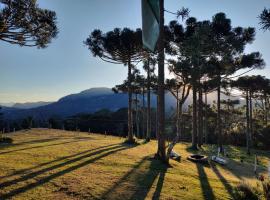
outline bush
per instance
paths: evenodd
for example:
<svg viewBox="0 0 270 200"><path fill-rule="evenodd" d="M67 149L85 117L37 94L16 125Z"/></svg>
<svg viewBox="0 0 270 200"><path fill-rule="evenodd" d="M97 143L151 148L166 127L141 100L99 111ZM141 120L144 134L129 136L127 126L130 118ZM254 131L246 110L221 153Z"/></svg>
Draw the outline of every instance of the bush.
<svg viewBox="0 0 270 200"><path fill-rule="evenodd" d="M270 179L265 179L267 180L262 181L263 189L264 196L266 200L270 200Z"/></svg>
<svg viewBox="0 0 270 200"><path fill-rule="evenodd" d="M8 137L4 137L0 138L0 143L2 143L11 144L13 141L13 139Z"/></svg>
<svg viewBox="0 0 270 200"><path fill-rule="evenodd" d="M255 143L257 143L258 148L264 149L265 150L269 150L270 142L270 136L269 138L270 131L270 127L269 125L267 126L257 130L255 134L254 133L255 137Z"/></svg>
<svg viewBox="0 0 270 200"><path fill-rule="evenodd" d="M257 200L261 199L258 197L260 196L258 190L249 185L250 184L244 183L239 184L236 188L235 195L237 200Z"/></svg>
<svg viewBox="0 0 270 200"><path fill-rule="evenodd" d="M131 141L127 139L125 139L124 144L131 145L139 145L138 141L135 141L137 140L133 138L133 140Z"/></svg>

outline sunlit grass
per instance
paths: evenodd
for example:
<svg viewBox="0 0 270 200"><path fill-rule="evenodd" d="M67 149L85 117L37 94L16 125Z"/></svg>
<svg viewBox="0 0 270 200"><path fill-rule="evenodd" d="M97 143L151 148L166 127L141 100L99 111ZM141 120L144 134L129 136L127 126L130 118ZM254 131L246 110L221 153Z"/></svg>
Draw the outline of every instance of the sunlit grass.
<svg viewBox="0 0 270 200"><path fill-rule="evenodd" d="M181 162L170 161L171 166L167 167L153 158L156 148L156 141L151 141L150 143L133 146L123 144L123 138L93 134L52 130L33 129L29 131L23 131L13 134L14 143L10 145L0 145L0 199L99 199L197 199L229 199L233 198L232 192L233 188L240 180L245 180L255 184L255 177L253 171L253 157L246 157L243 163L240 163L238 157L245 154L244 149L230 147L231 160L226 168L216 165L204 166L190 162L186 158L190 153L187 149L188 143L176 145L175 151L181 154L182 158ZM260 171L265 173L269 155L265 152L258 152L260 160ZM215 147L205 146L203 152L208 155Z"/></svg>

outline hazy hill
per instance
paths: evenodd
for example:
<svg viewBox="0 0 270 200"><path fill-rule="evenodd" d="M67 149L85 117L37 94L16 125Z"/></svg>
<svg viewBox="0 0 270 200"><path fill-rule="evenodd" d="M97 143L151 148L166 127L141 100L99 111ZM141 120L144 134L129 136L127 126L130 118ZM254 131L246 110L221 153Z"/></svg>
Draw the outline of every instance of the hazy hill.
<svg viewBox="0 0 270 200"><path fill-rule="evenodd" d="M3 109L5 114L5 119L17 119L24 118L28 116L32 116L37 119L45 120L52 116L65 117L81 113L92 113L102 109L108 109L114 111L127 106L128 98L127 94L120 93L116 94L109 88L102 87L100 88L93 88L86 90L76 94L72 94L64 97L60 99L56 102L50 103L46 102L30 103L26 103L22 105L18 105L10 108ZM169 113L171 112L176 103L175 99L168 91L165 96L166 100L166 112ZM151 106L156 107L157 98L155 94L151 94ZM212 102L216 97L215 93L208 95L208 103L212 103ZM190 95L186 102L185 107L190 104L192 99L192 95ZM27 106L38 106L38 104L48 104L37 107L27 109ZM137 97L142 101L142 96ZM224 95L223 98L227 98Z"/></svg>
<svg viewBox="0 0 270 200"><path fill-rule="evenodd" d="M42 102L32 102L20 103L16 103L11 107L15 108L22 109L27 109L36 108L42 106L48 105L52 103L53 102L44 102L40 101Z"/></svg>
<svg viewBox="0 0 270 200"><path fill-rule="evenodd" d="M38 119L46 119L52 116L66 117L80 113L91 113L99 110L104 108L112 110L116 110L122 107L127 107L127 94L115 94L108 88L93 88L88 90L83 91L77 94L73 94L66 96L51 104L29 109L16 109L10 110L11 108L6 113L4 109L5 118L12 119L16 119L23 118L28 116L32 116Z"/></svg>
<svg viewBox="0 0 270 200"><path fill-rule="evenodd" d="M10 102L8 103L0 103L0 106L3 107L11 107L16 103Z"/></svg>

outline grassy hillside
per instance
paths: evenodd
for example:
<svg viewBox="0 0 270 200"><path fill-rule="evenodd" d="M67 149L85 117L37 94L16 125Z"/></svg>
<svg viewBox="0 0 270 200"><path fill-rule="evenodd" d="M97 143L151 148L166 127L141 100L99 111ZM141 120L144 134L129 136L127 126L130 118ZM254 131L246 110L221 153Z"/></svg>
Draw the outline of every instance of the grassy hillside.
<svg viewBox="0 0 270 200"><path fill-rule="evenodd" d="M156 148L156 141L135 146L128 146L123 144L123 139L109 136L53 130L34 129L30 131L22 131L11 135L15 142L11 145L0 145L0 199L55 199L120 199L191 199L233 199L232 187L240 181L244 180L255 183L252 164L253 158L245 156L242 149L231 147L226 147L231 159L227 167L216 165L204 166L190 162L186 158L190 153L188 149L188 144L177 144L176 149L182 156L182 162L171 161L171 167L168 168L153 158ZM267 163L269 159L269 153L263 152L257 152L259 156L260 171L265 173ZM207 146L202 151L207 154L212 152L215 147ZM238 160L244 159L243 164Z"/></svg>

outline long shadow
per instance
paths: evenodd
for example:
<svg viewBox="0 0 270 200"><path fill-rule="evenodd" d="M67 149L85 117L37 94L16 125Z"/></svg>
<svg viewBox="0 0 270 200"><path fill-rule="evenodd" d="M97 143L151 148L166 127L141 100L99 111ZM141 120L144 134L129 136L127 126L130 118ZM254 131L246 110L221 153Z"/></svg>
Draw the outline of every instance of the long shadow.
<svg viewBox="0 0 270 200"><path fill-rule="evenodd" d="M140 178L138 180L136 184L137 186L137 188L131 197L131 199L136 199L141 200L145 199L153 184L156 178L159 176L159 177L155 191L153 197L153 199L159 199L160 195L163 185L163 183L168 166L155 159L151 159L150 162L151 162L149 168L147 172L143 174L140 174Z"/></svg>
<svg viewBox="0 0 270 200"><path fill-rule="evenodd" d="M232 159L228 159L229 163L225 166L220 166L223 168L229 171L233 174L239 179L248 178L253 178L255 177L254 170L254 166L250 163L245 162L243 163L240 162ZM186 149L188 152L193 153L198 153L210 156L216 154L216 146L215 146L204 150L205 149L194 150L188 147ZM257 172L259 173L263 173L267 171L267 168L265 168L261 166L257 166ZM229 146L226 146L227 153L232 154L229 152L233 152L232 147L228 145Z"/></svg>
<svg viewBox="0 0 270 200"><path fill-rule="evenodd" d="M41 145L30 147L18 149L8 151L0 152L1 155L10 153L17 152L25 150L35 149L40 148L54 146L60 145L64 144L73 143L84 141L87 139L82 139L84 140L77 140L66 142L57 143L53 144L45 145ZM91 140L90 137L89 140Z"/></svg>
<svg viewBox="0 0 270 200"><path fill-rule="evenodd" d="M167 173L167 168L164 168L166 169L160 171L159 177L155 191L153 195L153 198L151 199L158 199L156 200L160 199L161 190L162 190L165 177L166 171Z"/></svg>
<svg viewBox="0 0 270 200"><path fill-rule="evenodd" d="M13 180L0 183L0 188L4 188L13 185L13 184L28 180L29 179L31 179L39 175L58 168L62 167L66 165L71 164L74 162L76 162L88 157L96 155L101 153L104 151L112 150L117 148L121 147L120 145L118 146L116 146L103 149L97 151L91 152L91 149L90 152L92 153L85 154L67 161L65 162L60 163L55 165L44 168L34 172L28 174Z"/></svg>
<svg viewBox="0 0 270 200"><path fill-rule="evenodd" d="M243 180L243 178L250 178L254 177L254 170L253 172L254 167L250 164L244 163L238 162L240 161L230 160L227 166L219 166L222 168L229 171L240 180ZM258 165L257 171L260 172L262 171Z"/></svg>
<svg viewBox="0 0 270 200"><path fill-rule="evenodd" d="M27 191L36 187L44 184L58 177L77 169L92 163L102 158L114 153L130 148L126 146L122 145L121 145L113 147L107 148L90 153L79 157L60 164L37 171L17 179L0 184L0 188L9 186L17 183L23 181L28 181L28 180L33 178L37 178L37 176L52 170L54 170L61 167L81 160L95 155L103 153L103 154L75 165L67 168L61 171L51 174L48 176L40 178L37 182L31 183L16 189L12 190L7 193L2 195L1 198L4 199L9 199L19 194Z"/></svg>
<svg viewBox="0 0 270 200"><path fill-rule="evenodd" d="M149 157L145 157L137 164L128 172L116 183L102 195L101 199L107 199L120 185L121 184L127 181L128 177L129 177L133 174L136 173L136 169L137 170L145 163L148 158L149 160Z"/></svg>
<svg viewBox="0 0 270 200"><path fill-rule="evenodd" d="M230 195L233 199L236 199L235 194L234 196L233 188L230 184L224 177L213 163L212 166L211 164L212 169L217 176L220 180Z"/></svg>
<svg viewBox="0 0 270 200"><path fill-rule="evenodd" d="M31 172L29 171L34 170L45 166L48 165L55 163L71 158L84 154L88 152L92 152L91 151L105 148L115 146L120 144L111 144L113 145L108 145L99 147L97 148L84 151L74 154L67 156L62 157L48 162L42 163L36 166L29 168L16 171L14 173L4 176L0 177L0 178L5 179L3 178L8 178L14 176L26 173L27 172Z"/></svg>
<svg viewBox="0 0 270 200"><path fill-rule="evenodd" d="M145 199L153 184L156 178L159 176L158 182L152 199L159 199L163 184L165 174L167 170L167 166L162 163L158 160L147 157L144 157L138 164L133 167L133 169L128 172L116 183L102 195L101 199L111 199L112 195L122 196L125 199L132 199L141 200ZM132 182L132 188L128 189L128 188L123 190L122 189L120 193L116 190L123 188L121 187L126 187L126 183ZM150 164L148 167L144 165ZM128 192L125 194L123 193Z"/></svg>
<svg viewBox="0 0 270 200"><path fill-rule="evenodd" d="M3 149L13 147L24 145L29 144L44 143L48 142L53 141L59 140L66 139L66 136L65 138L55 137L54 138L40 139L36 140L32 140L18 143L14 143L3 145L5 146L0 146L0 149Z"/></svg>
<svg viewBox="0 0 270 200"><path fill-rule="evenodd" d="M208 178L203 165L198 163L196 163L197 168L199 176L201 188L202 188L203 195L205 200L214 200L215 198L215 194L214 196L213 190L209 183Z"/></svg>

